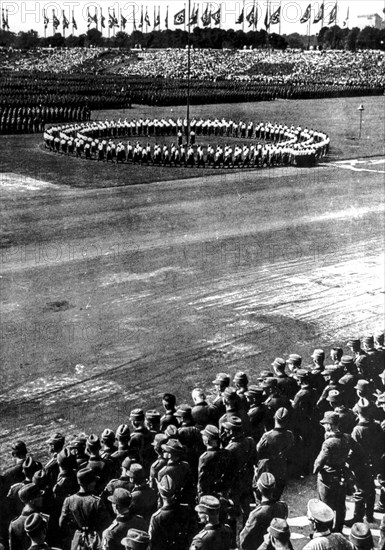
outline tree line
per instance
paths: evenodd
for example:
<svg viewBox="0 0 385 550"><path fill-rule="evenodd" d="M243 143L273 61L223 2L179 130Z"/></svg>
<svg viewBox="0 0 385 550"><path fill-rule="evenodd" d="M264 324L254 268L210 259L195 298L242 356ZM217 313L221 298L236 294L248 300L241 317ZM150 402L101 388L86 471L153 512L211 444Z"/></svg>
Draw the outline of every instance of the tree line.
<svg viewBox="0 0 385 550"><path fill-rule="evenodd" d="M306 49L310 47L321 49L342 49L353 51L360 49L376 49L385 50L385 29L378 29L371 27L367 27L361 30L357 27L351 29L347 28L341 28L337 25L332 27L323 27L317 35L308 36L297 33L282 36L276 33L268 34L264 29L245 32L241 30L211 28L204 28L196 27L190 35L191 45L195 48L231 49L254 48L269 48L280 49L293 48ZM138 46L144 48L184 48L188 45L189 33L181 29L173 30L153 31L145 34L138 30L128 34L123 31L118 31L114 36L106 37L96 29L91 29L86 33L78 36L72 35L65 37L60 33L56 33L52 36L42 38L35 30L23 31L16 33L0 29L0 47L23 49L29 49L39 47L102 47L131 49Z"/></svg>

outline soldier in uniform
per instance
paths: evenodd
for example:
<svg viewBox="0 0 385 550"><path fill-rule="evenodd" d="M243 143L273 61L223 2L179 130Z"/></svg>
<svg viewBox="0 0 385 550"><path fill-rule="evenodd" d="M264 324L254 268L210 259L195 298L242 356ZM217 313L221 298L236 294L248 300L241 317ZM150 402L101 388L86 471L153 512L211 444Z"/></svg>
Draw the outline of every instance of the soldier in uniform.
<svg viewBox="0 0 385 550"><path fill-rule="evenodd" d="M40 513L34 513L28 516L24 524L24 529L30 540L31 545L28 548L28 550L61 550L50 546L45 542L47 531L48 523L48 519Z"/></svg>
<svg viewBox="0 0 385 550"><path fill-rule="evenodd" d="M215 397L212 403L214 410L214 417L217 422L222 415L226 412L226 409L223 400L223 395L225 390L230 384L230 376L225 373L218 373L213 381L215 392Z"/></svg>
<svg viewBox="0 0 385 550"><path fill-rule="evenodd" d="M290 399L293 399L298 390L298 385L296 381L293 377L288 375L285 371L286 366L286 362L283 358L276 357L271 365L272 365L275 375L277 379L277 383L280 393L284 395Z"/></svg>
<svg viewBox="0 0 385 550"><path fill-rule="evenodd" d="M333 533L332 528L334 520L334 512L327 504L317 499L312 499L308 501L307 510L307 516L313 530L313 535L312 540L305 545L303 550L351 550L351 545L341 533Z"/></svg>
<svg viewBox="0 0 385 550"><path fill-rule="evenodd" d="M341 357L340 366L343 368L344 372L343 376L339 379L339 383L345 399L345 403L348 408L352 408L356 401L356 391L355 387L359 379L357 369L352 356L344 355Z"/></svg>
<svg viewBox="0 0 385 550"><path fill-rule="evenodd" d="M159 411L153 409L151 410L146 411L145 416L145 425L148 429L150 432L152 436L152 443L154 440L155 436L161 432L160 428L160 424L161 416L159 412Z"/></svg>
<svg viewBox="0 0 385 550"><path fill-rule="evenodd" d="M327 400L329 403L331 408L339 415L340 431L350 435L357 422L357 418L351 409L347 408L345 404L345 395L337 390L330 390Z"/></svg>
<svg viewBox="0 0 385 550"><path fill-rule="evenodd" d="M100 535L109 522L109 516L107 511L101 501L100 497L95 495L95 489L98 478L94 470L87 468L77 471L77 477L80 489L77 493L66 498L63 505L59 521L59 525L63 530L67 532L67 539L72 540L71 545L71 550L76 550L85 536L97 540Z"/></svg>
<svg viewBox="0 0 385 550"><path fill-rule="evenodd" d="M280 393L278 385L278 380L274 377L267 377L262 383L262 388L264 389L266 398L264 402L273 417L277 410L283 407L290 411L292 407L290 400L288 397Z"/></svg>
<svg viewBox="0 0 385 550"><path fill-rule="evenodd" d="M149 528L150 542L150 550L188 550L194 528L193 514L190 508L187 504L180 504L178 497L178 492L177 487L169 475L165 475L158 485L158 489L162 503L161 507L152 515Z"/></svg>
<svg viewBox="0 0 385 550"><path fill-rule="evenodd" d="M117 447L115 446L115 442L116 438L115 434L112 430L107 428L102 432L101 437L101 442L102 446L100 455L104 459L109 459L113 453L117 452Z"/></svg>
<svg viewBox="0 0 385 550"><path fill-rule="evenodd" d="M191 395L193 400L194 404L191 411L191 415L195 424L198 429L203 430L207 425L211 423L213 415L213 411L212 409L206 400L206 396L204 390L200 388L194 388Z"/></svg>
<svg viewBox="0 0 385 550"><path fill-rule="evenodd" d="M249 405L245 394L246 394L248 387L248 378L245 372L240 371L236 373L233 380L234 386L239 397L239 403L240 407L248 411Z"/></svg>
<svg viewBox="0 0 385 550"><path fill-rule="evenodd" d="M152 445L153 438L151 432L145 425L145 417L143 409L134 409L130 414L130 419L133 427L133 431L131 434L130 449L135 449L138 453L139 457L139 461L143 466L147 476L149 473L151 464L154 458L154 453Z"/></svg>
<svg viewBox="0 0 385 550"><path fill-rule="evenodd" d="M55 486L59 472L59 467L57 461L57 456L59 452L63 449L65 442L65 437L60 433L55 433L47 442L49 446L49 451L52 456L49 461L45 464L44 469L49 479L51 487Z"/></svg>
<svg viewBox="0 0 385 550"><path fill-rule="evenodd" d="M116 516L112 524L103 531L101 539L101 550L121 550L121 541L129 529L137 529L146 531L147 525L144 519L134 511L131 507L132 498L130 492L123 488L116 488L112 496L108 497L108 499L111 503L115 516Z"/></svg>
<svg viewBox="0 0 385 550"><path fill-rule="evenodd" d="M205 523L205 526L193 539L189 550L230 550L232 541L232 533L229 526L221 524L219 520L220 504L218 499L210 495L205 495L200 498L199 504L194 508L198 512L199 518L201 523Z"/></svg>
<svg viewBox="0 0 385 550"><path fill-rule="evenodd" d="M251 512L243 529L240 534L240 546L241 550L255 550L263 543L264 537L273 518L278 518L287 519L288 513L288 508L286 503L278 501L274 498L275 486L275 478L271 473L263 472L256 483L260 498L260 504Z"/></svg>
<svg viewBox="0 0 385 550"><path fill-rule="evenodd" d="M166 428L170 425L178 426L178 422L175 416L176 408L176 399L175 395L169 393L165 393L162 398L162 403L166 413L162 417L160 423L160 428L163 433Z"/></svg>
<svg viewBox="0 0 385 550"><path fill-rule="evenodd" d="M167 464L167 459L163 456L165 451L163 450L162 445L168 441L168 437L164 434L156 434L154 440L152 444L154 448L156 454L158 458L152 463L150 470L149 481L149 485L152 489L156 490L159 471Z"/></svg>
<svg viewBox="0 0 385 550"><path fill-rule="evenodd" d="M350 532L349 539L352 545L354 550L374 550L374 544L372 534L367 524L360 522L353 524Z"/></svg>
<svg viewBox="0 0 385 550"><path fill-rule="evenodd" d="M138 515L142 516L146 523L146 529L148 528L150 517L156 511L157 505L157 492L147 484L143 467L139 464L133 463L128 471L128 475L133 485L131 494L132 496L131 509Z"/></svg>
<svg viewBox="0 0 385 550"><path fill-rule="evenodd" d="M273 429L265 433L257 445L258 461L258 476L264 471L268 471L274 475L276 483L276 487L275 498L279 499L285 487L287 480L287 475L288 459L294 444L294 436L292 432L286 428L289 418L289 413L287 409L282 407L276 411L274 417L275 425Z"/></svg>
<svg viewBox="0 0 385 550"><path fill-rule="evenodd" d="M184 446L176 439L169 439L167 443L163 447L166 453L164 457L168 459L167 464L159 471L158 478L159 482L166 475L170 476L176 488L177 496L180 502L190 504L194 503L195 493L195 489L193 477L189 464L182 460L185 450Z"/></svg>
<svg viewBox="0 0 385 550"><path fill-rule="evenodd" d="M270 413L264 403L264 391L260 386L250 385L245 395L248 401L249 405L248 415L250 420L251 430L251 434L256 444L258 443L263 434L271 424Z"/></svg>
<svg viewBox="0 0 385 550"><path fill-rule="evenodd" d="M207 494L218 496L219 494L226 495L231 485L231 478L233 474L231 466L230 457L227 450L220 448L220 433L218 428L213 425L208 425L202 432L202 436L206 451L199 457L198 470L198 497Z"/></svg>
<svg viewBox="0 0 385 550"><path fill-rule="evenodd" d="M270 524L268 531L268 540L259 546L258 550L293 550L293 547L290 538L291 535L289 525L285 519L277 518L273 518Z"/></svg>
<svg viewBox="0 0 385 550"><path fill-rule="evenodd" d="M145 531L136 529L129 529L125 537L121 540L121 545L123 545L126 550L147 550L149 546L150 538L148 534Z"/></svg>
<svg viewBox="0 0 385 550"><path fill-rule="evenodd" d="M30 545L30 541L24 529L25 523L28 517L34 513L41 511L42 504L43 492L35 484L31 483L26 485L19 490L19 497L24 505L21 515L12 521L11 522L9 528L9 550L27 550Z"/></svg>
<svg viewBox="0 0 385 550"><path fill-rule="evenodd" d="M12 485L22 482L24 478L23 468L23 464L26 458L28 453L26 445L23 441L15 441L12 445L11 451L12 455L15 461L14 465L4 471L2 475L2 481L0 497L7 495L9 490Z"/></svg>
<svg viewBox="0 0 385 550"><path fill-rule="evenodd" d="M118 450L111 454L111 458L117 466L123 462L126 457L134 458L138 459L137 454L130 450L129 441L130 443L130 430L128 424L123 424L118 427L116 433L116 437L118 444Z"/></svg>
<svg viewBox="0 0 385 550"><path fill-rule="evenodd" d="M293 416L292 420L293 432L298 440L299 445L294 449L296 454L292 461L292 465L297 464L300 468L301 473L308 475L311 471L315 456L314 449L316 441L317 433L314 426L314 412L316 400L316 393L310 382L311 378L310 372L305 369L298 369L294 375L299 380L300 388L292 401L293 407ZM298 461L299 455L301 457Z"/></svg>
<svg viewBox="0 0 385 550"><path fill-rule="evenodd" d="M374 521L373 515L375 500L375 488L374 481L375 477L380 471L380 460L385 451L384 442L384 435L379 424L375 422L372 416L368 400L362 397L357 403L358 419L358 423L354 428L352 432L352 438L355 443L351 453L350 462L355 475L355 486L354 501L355 503L354 514L352 522L362 522L366 515L366 521L370 523Z"/></svg>
<svg viewBox="0 0 385 550"><path fill-rule="evenodd" d="M320 422L325 430L325 439L322 445L321 450L315 461L313 473L318 473L317 484L318 492L320 500L329 506L335 513L335 520L334 531L342 531L345 517L345 499L346 495L345 472L345 467L352 445L350 436L341 432L339 424L339 414L328 411L324 413L324 417Z"/></svg>

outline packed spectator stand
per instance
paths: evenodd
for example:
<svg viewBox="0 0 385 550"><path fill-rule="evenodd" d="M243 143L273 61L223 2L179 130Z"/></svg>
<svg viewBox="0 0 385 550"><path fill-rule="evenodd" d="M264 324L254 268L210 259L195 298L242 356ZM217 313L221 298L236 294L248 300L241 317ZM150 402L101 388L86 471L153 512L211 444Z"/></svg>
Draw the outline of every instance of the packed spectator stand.
<svg viewBox="0 0 385 550"><path fill-rule="evenodd" d="M117 427L107 426L101 434L89 433L72 434L54 433L47 442L47 450L37 447L32 454L23 441L15 441L9 450L15 465L2 471L0 479L0 549L21 550L58 547L63 550L89 548L104 550L124 547L129 549L228 550L235 548L243 550L292 549L285 489L288 482L313 473L318 475L313 497L302 505L314 530L314 537L305 546L306 550L326 549L351 550L357 548L374 549L370 528L376 527L373 513L385 513L385 360L384 332L348 340L348 351L332 346L328 360L324 350L316 348L308 361L293 352L287 359L277 358L261 373L237 372L232 379L228 373L218 373L213 381L214 391L199 387L192 389L191 404L180 404L172 393L163 394L162 411L133 409L125 422ZM353 494L354 516L346 522L345 498ZM382 514L379 549L385 548L385 520ZM349 541L342 533L344 524L351 527ZM376 504L375 481L381 490Z"/></svg>

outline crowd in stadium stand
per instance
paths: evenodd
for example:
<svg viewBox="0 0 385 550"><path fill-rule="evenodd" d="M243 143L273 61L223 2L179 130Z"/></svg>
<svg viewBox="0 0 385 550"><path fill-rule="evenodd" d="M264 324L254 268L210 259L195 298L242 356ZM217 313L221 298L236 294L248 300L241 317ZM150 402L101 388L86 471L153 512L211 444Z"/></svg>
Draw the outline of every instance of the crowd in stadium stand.
<svg viewBox="0 0 385 550"><path fill-rule="evenodd" d="M278 165L314 165L316 161L328 153L330 140L326 134L305 128L268 123L238 120L214 119L176 119L143 119L96 122L64 126L53 126L44 132L45 147L57 153L109 162L170 166L243 168L250 167L270 167ZM173 136L174 142L159 144L141 143L140 138L159 138L163 136ZM204 146L195 140L210 136L214 138L220 136L229 142L218 144L215 148L210 142ZM116 143L115 138L139 138L134 144L129 141L125 145L121 139ZM261 144L253 140L264 140Z"/></svg>
<svg viewBox="0 0 385 550"><path fill-rule="evenodd" d="M328 353L316 348L309 359L292 353L285 359L278 357L261 373L218 373L212 383L214 391L201 387L191 388L191 403L179 403L173 393L164 394L158 409L134 409L118 428L106 425L101 434L93 433L91 425L88 433L54 433L46 443L29 450L23 440L15 440L10 449L15 464L2 470L0 478L0 549L33 550L55 548L66 550L113 550L124 547L133 550L231 550L293 550L288 520L290 509L285 501L287 482L311 474L318 475L312 498L302 504L302 513L307 515L314 532L304 550L370 550L374 548L371 529L380 528L379 550L385 549L385 357L384 336L382 332L348 340L348 351L333 346ZM346 495L353 495L354 512L352 519L346 520ZM352 528L348 538L342 532L344 525ZM380 492L376 503L376 484Z"/></svg>

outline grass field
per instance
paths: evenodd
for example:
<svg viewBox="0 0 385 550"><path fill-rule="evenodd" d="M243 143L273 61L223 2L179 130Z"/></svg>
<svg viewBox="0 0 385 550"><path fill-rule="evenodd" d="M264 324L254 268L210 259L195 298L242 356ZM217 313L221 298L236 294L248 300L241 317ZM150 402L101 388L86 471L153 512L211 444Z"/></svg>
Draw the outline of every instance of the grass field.
<svg viewBox="0 0 385 550"><path fill-rule="evenodd" d="M252 380L277 357L299 352L307 365L314 347L346 346L347 337L384 327L383 247L384 219L384 97L336 100L275 102L193 108L193 116L227 117L299 124L328 132L331 138L331 156L314 169L281 168L259 171L220 171L109 165L58 156L45 151L41 136L0 136L1 232L1 285L2 331L0 363L2 386L0 393L0 460L7 465L11 440L25 439L36 456L44 459L44 441L56 430L73 433L83 430L95 432L127 422L129 410L137 406L159 409L161 396L166 390L176 393L179 402L190 401L190 392L196 384L209 388L216 372L245 370ZM314 479L298 482L290 491L292 515L301 515L304 498L314 496ZM159 116L164 110L137 107L125 113L94 113L95 118ZM359 119L357 108L362 101L365 107L362 139L358 141ZM184 115L182 109L174 108L170 116Z"/></svg>

